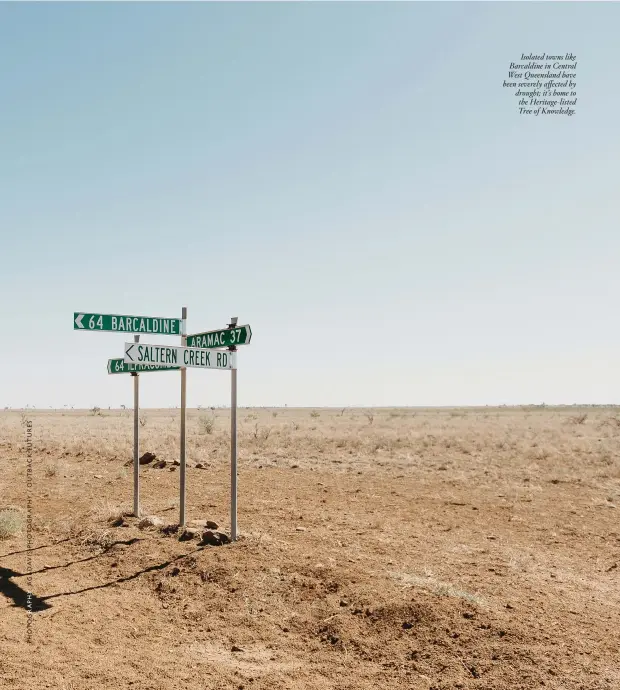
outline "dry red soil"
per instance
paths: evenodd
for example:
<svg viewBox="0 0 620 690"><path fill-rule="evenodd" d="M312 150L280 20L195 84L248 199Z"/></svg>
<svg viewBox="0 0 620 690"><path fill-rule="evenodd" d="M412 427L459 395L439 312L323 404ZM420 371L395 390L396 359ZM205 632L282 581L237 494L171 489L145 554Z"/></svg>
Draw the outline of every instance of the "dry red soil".
<svg viewBox="0 0 620 690"><path fill-rule="evenodd" d="M31 527L0 539L0 686L4 689L142 690L411 688L416 690L545 688L585 690L620 689L620 415L618 409L493 408L469 410L240 410L239 542L221 546L200 546L197 540L181 541L173 530L139 524L129 515L132 497L131 411L0 413L0 530L3 507L16 506L13 514L31 517ZM228 411L192 411L189 418L187 520L210 519L229 531ZM178 521L178 471L169 467L178 454L178 410L146 411L141 446L168 462L165 468L141 467L143 513L160 517L166 527ZM25 428L32 422L32 483L28 488Z"/></svg>

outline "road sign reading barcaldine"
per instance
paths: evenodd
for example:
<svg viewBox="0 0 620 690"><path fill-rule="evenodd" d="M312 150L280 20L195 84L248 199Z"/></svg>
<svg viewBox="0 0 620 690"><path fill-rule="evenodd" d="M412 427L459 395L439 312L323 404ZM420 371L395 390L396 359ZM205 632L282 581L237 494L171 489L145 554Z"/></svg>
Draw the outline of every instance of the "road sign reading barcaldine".
<svg viewBox="0 0 620 690"><path fill-rule="evenodd" d="M166 366L152 365L130 364L126 363L123 359L109 359L107 367L108 374L137 373L143 372L158 371L180 370L180 366Z"/></svg>
<svg viewBox="0 0 620 690"><path fill-rule="evenodd" d="M150 345L139 343L125 343L124 350L124 361L129 364L138 364L223 369L236 369L236 353L227 351L201 349L197 348L156 345Z"/></svg>
<svg viewBox="0 0 620 690"><path fill-rule="evenodd" d="M187 347L208 348L228 347L247 344L250 343L252 333L249 324L232 328L206 332L187 336Z"/></svg>
<svg viewBox="0 0 620 690"><path fill-rule="evenodd" d="M100 314L74 312L74 330L122 332L129 333L144 333L162 335L181 335L181 319L173 318Z"/></svg>

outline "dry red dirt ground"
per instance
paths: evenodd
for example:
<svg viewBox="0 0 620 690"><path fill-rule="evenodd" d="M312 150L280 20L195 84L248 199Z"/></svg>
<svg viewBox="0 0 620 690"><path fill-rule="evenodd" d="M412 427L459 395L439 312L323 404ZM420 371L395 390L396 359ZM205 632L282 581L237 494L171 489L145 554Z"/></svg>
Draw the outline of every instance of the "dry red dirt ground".
<svg viewBox="0 0 620 690"><path fill-rule="evenodd" d="M0 412L0 534L0 651L0 687L8 689L137 690L410 688L417 690L546 688L584 690L620 688L620 411L613 408L489 408L462 410L240 410L239 542L205 547L155 526L140 528L133 517L119 518L132 501L131 411ZM188 520L210 519L229 531L228 411L191 411L188 427ZM168 462L165 468L141 467L143 514L159 516L167 526L178 521L178 471L169 469L178 452L178 410L146 411L140 446ZM32 423L32 483L27 487L28 456L24 432ZM31 532L14 526L29 514ZM28 617L28 591L35 611Z"/></svg>

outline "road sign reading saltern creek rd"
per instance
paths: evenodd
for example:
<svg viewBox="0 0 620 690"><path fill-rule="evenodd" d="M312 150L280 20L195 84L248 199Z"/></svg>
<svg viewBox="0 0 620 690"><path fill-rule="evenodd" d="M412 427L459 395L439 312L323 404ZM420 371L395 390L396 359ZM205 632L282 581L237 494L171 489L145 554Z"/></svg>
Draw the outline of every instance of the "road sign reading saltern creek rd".
<svg viewBox="0 0 620 690"><path fill-rule="evenodd" d="M182 320L177 318L169 318L100 314L74 312L74 330L122 332L127 333L144 333L162 335L181 335L181 326Z"/></svg>
<svg viewBox="0 0 620 690"><path fill-rule="evenodd" d="M236 353L227 351L213 350L208 350L197 348L156 345L149 345L133 342L135 343L125 343L124 350L124 361L129 364L138 364L172 366L219 369L236 369Z"/></svg>
<svg viewBox="0 0 620 690"><path fill-rule="evenodd" d="M248 344L250 343L252 333L249 324L232 328L224 329L196 334L187 336L187 347L206 348L229 347Z"/></svg>
<svg viewBox="0 0 620 690"><path fill-rule="evenodd" d="M137 373L155 371L159 371L180 370L180 366L163 366L153 365L131 364L126 363L123 359L109 359L107 367L108 374Z"/></svg>

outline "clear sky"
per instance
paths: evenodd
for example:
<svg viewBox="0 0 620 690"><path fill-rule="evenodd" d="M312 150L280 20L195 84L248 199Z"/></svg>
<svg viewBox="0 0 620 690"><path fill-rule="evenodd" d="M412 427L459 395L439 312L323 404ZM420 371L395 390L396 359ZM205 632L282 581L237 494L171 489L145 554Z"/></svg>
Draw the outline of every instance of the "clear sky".
<svg viewBox="0 0 620 690"><path fill-rule="evenodd" d="M0 353L0 406L132 406L131 377L106 375L107 358L122 356L124 335L73 332L73 311L177 317L187 305L189 333L224 326L232 315L253 327L253 342L239 354L240 405L426 405L620 402L620 178L619 3L448 3L0 4ZM525 52L574 53L577 57L578 104L576 116L519 117L514 93L502 87L509 65ZM220 405L229 402L228 372L189 370L188 405ZM148 407L179 405L179 374L168 372L142 375L142 403ZM179 345L178 338L142 339Z"/></svg>

